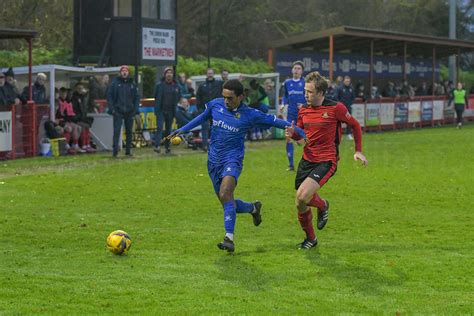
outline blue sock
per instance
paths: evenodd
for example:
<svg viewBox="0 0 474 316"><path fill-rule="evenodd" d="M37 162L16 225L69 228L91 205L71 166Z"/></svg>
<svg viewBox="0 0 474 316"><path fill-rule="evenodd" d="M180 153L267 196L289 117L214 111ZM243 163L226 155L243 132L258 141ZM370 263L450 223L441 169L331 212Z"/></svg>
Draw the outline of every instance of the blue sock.
<svg viewBox="0 0 474 316"><path fill-rule="evenodd" d="M294 149L293 144L292 142L288 142L286 145L286 150L289 163L289 167L294 167L294 158L293 160L294 153Z"/></svg>
<svg viewBox="0 0 474 316"><path fill-rule="evenodd" d="M237 199L235 200L236 206L236 212L239 213L249 213L253 211L254 207L253 203L246 202L239 199Z"/></svg>
<svg viewBox="0 0 474 316"><path fill-rule="evenodd" d="M234 234L234 231L236 219L236 208L233 200L232 202L228 202L224 203L224 225L226 233Z"/></svg>

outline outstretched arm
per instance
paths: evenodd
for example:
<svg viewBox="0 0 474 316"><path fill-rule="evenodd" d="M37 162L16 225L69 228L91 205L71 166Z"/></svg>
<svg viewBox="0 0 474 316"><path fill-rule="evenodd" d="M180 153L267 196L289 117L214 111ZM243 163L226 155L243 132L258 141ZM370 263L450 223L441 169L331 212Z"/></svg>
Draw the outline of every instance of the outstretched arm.
<svg viewBox="0 0 474 316"><path fill-rule="evenodd" d="M279 119L274 115L266 114L257 110L255 110L254 124L257 125L272 126L277 128L284 129L291 126L291 123L285 120ZM306 139L306 135L302 129L298 127L294 127L294 129L299 138Z"/></svg>
<svg viewBox="0 0 474 316"><path fill-rule="evenodd" d="M199 125L203 123L205 121L210 119L211 117L211 108L206 105L206 109L199 115L197 116L188 123L182 127L172 132L167 138L167 139L171 139L185 132L187 132Z"/></svg>
<svg viewBox="0 0 474 316"><path fill-rule="evenodd" d="M336 118L340 121L344 122L352 127L354 137L355 149L354 160L358 160L362 161L362 162L365 167L368 163L366 157L362 153L362 130L360 125L358 121L349 113L347 109L343 104L340 103L336 105Z"/></svg>

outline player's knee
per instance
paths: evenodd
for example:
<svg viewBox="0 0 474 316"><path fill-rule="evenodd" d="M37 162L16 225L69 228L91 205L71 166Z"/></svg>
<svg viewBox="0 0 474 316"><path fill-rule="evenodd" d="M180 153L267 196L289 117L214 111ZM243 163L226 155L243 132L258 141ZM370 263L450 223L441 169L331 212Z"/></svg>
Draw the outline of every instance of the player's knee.
<svg viewBox="0 0 474 316"><path fill-rule="evenodd" d="M296 201L297 205L300 204L305 204L309 202L311 198L312 194L308 191L301 188L301 189L298 190L296 196Z"/></svg>
<svg viewBox="0 0 474 316"><path fill-rule="evenodd" d="M224 189L219 192L219 199L221 202L222 203L228 202L232 200L232 192L229 190Z"/></svg>

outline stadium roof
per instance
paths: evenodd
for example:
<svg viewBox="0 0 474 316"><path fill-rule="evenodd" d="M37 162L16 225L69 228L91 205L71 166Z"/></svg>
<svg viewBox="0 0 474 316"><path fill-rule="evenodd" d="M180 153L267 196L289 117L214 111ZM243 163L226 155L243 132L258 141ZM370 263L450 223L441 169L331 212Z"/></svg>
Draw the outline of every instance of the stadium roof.
<svg viewBox="0 0 474 316"><path fill-rule="evenodd" d="M407 54L412 56L431 57L433 53L433 47L436 47L436 57L444 57L459 53L474 52L474 41L457 40L441 37L428 36L416 34L403 33L346 26L341 26L321 31L302 34L279 40L271 41L268 47L279 49L290 49L324 51L329 51L329 38L332 34L334 43L334 51L345 53L365 53L370 52L371 41L374 40L374 52L377 56L381 54L386 55L400 56L404 54L405 47L407 47Z"/></svg>
<svg viewBox="0 0 474 316"><path fill-rule="evenodd" d="M33 30L19 29L0 28L0 39L21 39L19 38L29 39L35 37L37 34L37 32Z"/></svg>

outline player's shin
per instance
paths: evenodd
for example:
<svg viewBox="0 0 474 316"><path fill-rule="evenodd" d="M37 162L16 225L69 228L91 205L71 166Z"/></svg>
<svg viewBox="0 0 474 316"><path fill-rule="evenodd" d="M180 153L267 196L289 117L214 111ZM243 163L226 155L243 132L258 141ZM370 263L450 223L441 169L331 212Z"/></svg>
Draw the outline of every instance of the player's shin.
<svg viewBox="0 0 474 316"><path fill-rule="evenodd" d="M289 162L289 166L290 168L294 167L294 147L292 142L290 141L286 143L286 147L287 157Z"/></svg>
<svg viewBox="0 0 474 316"><path fill-rule="evenodd" d="M308 204L310 206L318 208L318 210L324 210L326 206L326 204L324 200L316 193L314 193L311 199Z"/></svg>
<svg viewBox="0 0 474 316"><path fill-rule="evenodd" d="M236 208L234 200L223 204L224 210L224 226L226 233L226 237L227 237L231 240L233 240L233 236L235 227L236 217Z"/></svg>
<svg viewBox="0 0 474 316"><path fill-rule="evenodd" d="M309 206L306 211L307 212L301 213L303 212L298 211L298 218L300 225L302 229L306 234L306 238L310 240L315 240L316 238L312 222L312 218L313 218L311 209Z"/></svg>

